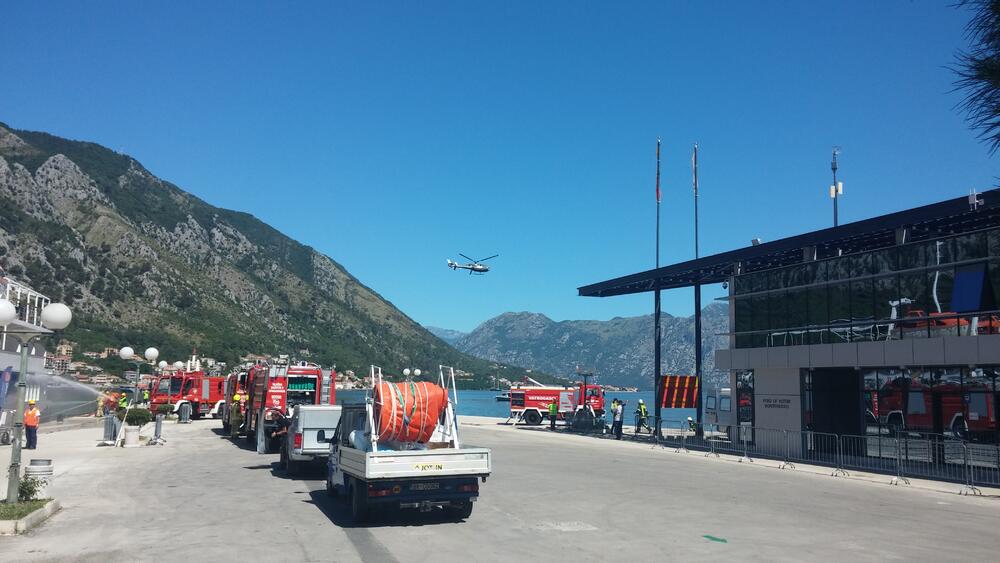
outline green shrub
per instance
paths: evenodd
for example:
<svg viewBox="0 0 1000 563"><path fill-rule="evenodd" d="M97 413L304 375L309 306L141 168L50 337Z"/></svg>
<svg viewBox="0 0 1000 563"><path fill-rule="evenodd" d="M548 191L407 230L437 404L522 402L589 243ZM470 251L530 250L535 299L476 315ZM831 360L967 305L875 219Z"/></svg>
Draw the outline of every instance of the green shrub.
<svg viewBox="0 0 1000 563"><path fill-rule="evenodd" d="M21 502L36 500L37 495L42 484L41 480L34 477L25 477L20 480L18 494L18 500Z"/></svg>
<svg viewBox="0 0 1000 563"><path fill-rule="evenodd" d="M173 413L173 406L168 404L158 405L157 410L156 409L157 414L169 415Z"/></svg>
<svg viewBox="0 0 1000 563"><path fill-rule="evenodd" d="M153 414L148 409L140 408L133 408L128 410L127 417L124 409L119 409L116 414L117 418L124 421L127 426L142 426L150 422L153 418Z"/></svg>

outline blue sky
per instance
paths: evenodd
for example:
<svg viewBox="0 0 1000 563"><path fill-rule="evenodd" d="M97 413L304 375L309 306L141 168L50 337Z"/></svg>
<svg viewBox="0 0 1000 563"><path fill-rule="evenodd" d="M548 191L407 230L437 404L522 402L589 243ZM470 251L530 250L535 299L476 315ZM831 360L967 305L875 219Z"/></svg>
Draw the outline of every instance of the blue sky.
<svg viewBox="0 0 1000 563"><path fill-rule="evenodd" d="M608 2L454 2L304 3L295 7L255 6L243 2L99 3L7 3L0 38L0 122L92 141L132 154L156 174L218 206L247 211L327 254L420 323L465 330L503 311L540 311L555 319L600 319L650 313L652 296L580 299L576 287L653 266L655 138L663 137L663 264L692 258L690 147L700 142L702 255L744 246L754 237L770 240L831 225L829 149L841 145L842 211L842 223L961 195L996 184L997 161L966 127L948 66L964 43L966 12L928 2L844 2L840 3ZM476 257L499 253L490 275L473 277L446 269L445 261L461 252ZM664 309L674 315L692 312L690 289L665 293Z"/></svg>

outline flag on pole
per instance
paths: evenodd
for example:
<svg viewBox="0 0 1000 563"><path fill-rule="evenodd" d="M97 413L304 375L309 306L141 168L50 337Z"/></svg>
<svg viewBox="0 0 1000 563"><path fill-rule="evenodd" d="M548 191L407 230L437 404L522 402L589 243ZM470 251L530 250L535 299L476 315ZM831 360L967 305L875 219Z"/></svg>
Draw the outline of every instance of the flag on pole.
<svg viewBox="0 0 1000 563"><path fill-rule="evenodd" d="M697 158L698 146L695 142L692 155L692 163L693 185L693 189L696 197L698 193L698 169L697 171L698 163Z"/></svg>
<svg viewBox="0 0 1000 563"><path fill-rule="evenodd" d="M655 189L656 201L659 204L661 201L660 178L660 149L661 141L658 137L657 141L656 154L656 185Z"/></svg>

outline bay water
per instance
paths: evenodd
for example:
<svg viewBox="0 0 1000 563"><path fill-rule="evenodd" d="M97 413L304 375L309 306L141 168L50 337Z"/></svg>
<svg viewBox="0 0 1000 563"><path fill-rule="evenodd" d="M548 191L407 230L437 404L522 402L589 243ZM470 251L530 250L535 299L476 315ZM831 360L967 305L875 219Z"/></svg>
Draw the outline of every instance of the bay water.
<svg viewBox="0 0 1000 563"><path fill-rule="evenodd" d="M458 395L457 414L462 415L492 417L506 419L509 414L510 406L509 402L496 401L496 396L504 393L490 390L459 390ZM653 391L629 392L617 392L607 391L605 395L606 405L609 410L612 399L617 398L626 402L625 409L625 427L634 423L634 411L639 399L645 401L651 420L654 410ZM688 416L695 417L695 409L662 409L663 428L678 428L685 424ZM337 404L362 402L366 395L366 390L337 390ZM605 416L610 422L610 412Z"/></svg>

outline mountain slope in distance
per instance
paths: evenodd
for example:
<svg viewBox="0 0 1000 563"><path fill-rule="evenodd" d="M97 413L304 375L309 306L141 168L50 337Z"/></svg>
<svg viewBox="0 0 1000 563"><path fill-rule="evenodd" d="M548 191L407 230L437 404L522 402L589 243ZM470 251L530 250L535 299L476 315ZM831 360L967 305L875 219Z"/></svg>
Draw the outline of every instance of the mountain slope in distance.
<svg viewBox="0 0 1000 563"><path fill-rule="evenodd" d="M137 160L94 143L65 139L48 133L16 130L0 123L0 258L9 275L74 308L74 322L63 335L91 350L114 345L157 346L166 360L182 359L195 347L200 354L233 363L244 353L286 354L365 374L370 363L383 366L390 373L399 373L403 367L421 367L426 375L436 377L438 364L452 365L473 375L462 384L481 388L490 385L489 375L517 378L524 370L500 366L456 351L358 280L331 258L282 234L248 213L218 208L147 171Z"/></svg>

